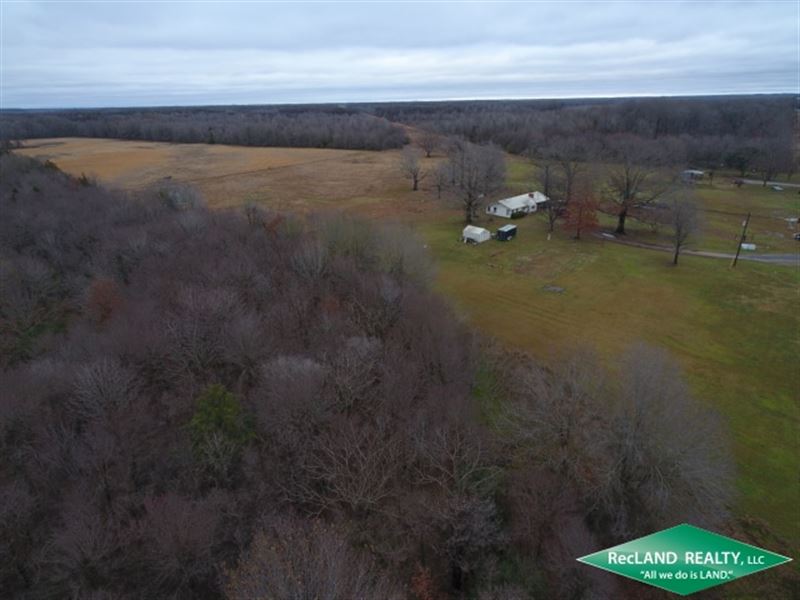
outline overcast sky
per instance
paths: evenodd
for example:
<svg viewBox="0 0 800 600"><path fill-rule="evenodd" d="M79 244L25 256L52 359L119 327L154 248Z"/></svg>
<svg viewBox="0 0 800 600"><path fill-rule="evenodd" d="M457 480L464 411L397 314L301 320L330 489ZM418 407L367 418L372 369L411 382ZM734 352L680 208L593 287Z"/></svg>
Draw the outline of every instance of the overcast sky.
<svg viewBox="0 0 800 600"><path fill-rule="evenodd" d="M799 92L800 79L800 4L795 0L783 2L658 2L398 3L70 2L0 2L2 18L2 106L26 108L254 103L323 102L471 98L517 98Z"/></svg>

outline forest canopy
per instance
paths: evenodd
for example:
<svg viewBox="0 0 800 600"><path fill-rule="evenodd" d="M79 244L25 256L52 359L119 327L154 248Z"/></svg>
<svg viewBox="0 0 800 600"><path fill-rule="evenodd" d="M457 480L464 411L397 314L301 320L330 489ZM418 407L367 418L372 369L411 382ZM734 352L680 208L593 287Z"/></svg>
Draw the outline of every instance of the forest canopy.
<svg viewBox="0 0 800 600"><path fill-rule="evenodd" d="M0 138L7 140L54 137L89 137L185 143L213 143L248 146L305 147L380 150L401 147L407 140L404 129L376 116L332 106L302 107L247 107L206 107L32 111L3 111L0 115Z"/></svg>
<svg viewBox="0 0 800 600"><path fill-rule="evenodd" d="M723 166L745 172L763 167L766 162L777 172L797 170L791 161L796 99L789 95L737 96L615 99L464 101L360 103L332 105L131 108L55 110L5 110L0 113L0 140L6 145L23 139L53 137L92 137L171 142L377 150L400 148L409 141L404 126L478 143L494 143L509 152L545 159L571 146L574 159L587 160L604 157L619 136L660 143L663 162L713 169Z"/></svg>

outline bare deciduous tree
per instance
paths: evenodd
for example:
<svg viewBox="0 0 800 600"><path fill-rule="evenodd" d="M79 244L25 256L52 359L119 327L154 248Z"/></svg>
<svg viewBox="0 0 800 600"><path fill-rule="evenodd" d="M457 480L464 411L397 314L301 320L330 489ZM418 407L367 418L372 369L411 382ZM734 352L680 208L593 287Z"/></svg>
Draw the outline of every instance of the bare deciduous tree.
<svg viewBox="0 0 800 600"><path fill-rule="evenodd" d="M618 363L620 378L615 381L605 379L594 361L584 358L567 362L554 375L536 368L522 367L516 378L516 398L508 404L503 426L512 449L571 483L598 533L620 539L642 534L669 523L690 519L713 523L725 518L731 496L731 462L725 434L717 416L692 398L677 366L664 352L644 345L636 345Z"/></svg>
<svg viewBox="0 0 800 600"><path fill-rule="evenodd" d="M441 144L440 136L435 133L428 131L426 131L418 137L417 143L419 146L425 153L426 158L430 158L433 152L437 150Z"/></svg>
<svg viewBox="0 0 800 600"><path fill-rule="evenodd" d="M563 215L564 199L560 193L560 186L558 180L557 163L546 151L549 143L541 137L527 149L525 153L534 166L534 171L540 185L542 193L549 199L545 206L548 223L548 231L553 232L557 221Z"/></svg>
<svg viewBox="0 0 800 600"><path fill-rule="evenodd" d="M25 587L30 586L33 574L34 566L23 559L27 554L33 541L32 533L36 502L27 485L21 482L13 482L0 488L0 534L4 542L0 546L0 581L7 582L18 582Z"/></svg>
<svg viewBox="0 0 800 600"><path fill-rule="evenodd" d="M462 591L468 583L470 578L487 558L503 541L503 534L501 530L497 508L493 500L485 497L458 494L454 494L446 498L444 502L432 508L436 525L440 533L439 542L439 551L448 559L451 576L451 584L454 590Z"/></svg>
<svg viewBox="0 0 800 600"><path fill-rule="evenodd" d="M505 183L505 159L502 151L493 146L478 146L459 140L452 145L448 159L454 191L463 208L466 223L471 224L475 218L485 198L502 188Z"/></svg>
<svg viewBox="0 0 800 600"><path fill-rule="evenodd" d="M371 557L352 548L343 532L317 521L304 521L290 517L271 517L262 531L258 532L236 568L228 573L226 593L233 600L246 600L269 597L278 600L293 600L297 598L315 598L327 600L375 599L398 600L404 596L396 584L383 575Z"/></svg>
<svg viewBox="0 0 800 600"><path fill-rule="evenodd" d="M81 367L76 374L73 392L67 403L73 413L81 419L89 419L100 418L109 414L119 408L123 408L135 397L137 390L135 375L131 370L122 366L117 360L101 359L94 363Z"/></svg>
<svg viewBox="0 0 800 600"><path fill-rule="evenodd" d="M433 182L437 195L437 199L442 199L442 193L446 190L453 180L453 176L451 172L451 166L447 163L441 163L432 171L433 178Z"/></svg>
<svg viewBox="0 0 800 600"><path fill-rule="evenodd" d="M622 376L607 426L606 446L609 458L603 478L604 488L599 495L609 531L621 539L643 534L671 522L692 521L698 523L717 524L727 516L732 495L732 461L724 428L718 415L692 398L678 365L662 350L640 344L629 349L620 364Z"/></svg>
<svg viewBox="0 0 800 600"><path fill-rule="evenodd" d="M45 546L38 566L42 571L43 578L52 595L64 597L85 597L95 592L111 579L113 571L118 562L120 542L111 523L106 522L87 499L88 491L83 488L70 492L65 503L63 526L55 531L49 543Z"/></svg>
<svg viewBox="0 0 800 600"><path fill-rule="evenodd" d="M420 181L425 178L426 174L422 169L417 151L409 145L402 150L400 167L405 177L411 180L412 184L412 191L417 191Z"/></svg>
<svg viewBox="0 0 800 600"><path fill-rule="evenodd" d="M766 186L768 182L781 172L786 172L792 169L793 160L792 151L792 142L788 135L782 135L779 137L762 141L757 148L754 160L754 165L761 175L762 186Z"/></svg>
<svg viewBox="0 0 800 600"><path fill-rule="evenodd" d="M560 364L554 374L533 364L523 364L512 374L516 390L512 399L506 406L502 419L503 427L508 433L508 441L515 449L562 477L576 483L582 495L589 496L593 494L598 484L594 470L593 448L598 446L599 439L593 423L602 412L602 399L605 379L596 357L588 352L581 352Z"/></svg>
<svg viewBox="0 0 800 600"><path fill-rule="evenodd" d="M528 600L530 596L527 590L522 586L511 584L502 584L498 585L493 585L481 591L477 600Z"/></svg>
<svg viewBox="0 0 800 600"><path fill-rule="evenodd" d="M680 253L688 240L697 230L699 226L699 215L696 203L696 199L690 191L686 189L679 189L674 191L669 199L669 219L673 232L673 264L677 266Z"/></svg>
<svg viewBox="0 0 800 600"><path fill-rule="evenodd" d="M290 496L315 509L341 508L357 515L377 510L385 500L395 494L392 485L396 471L403 466L397 442L384 432L337 421L334 427L309 442L309 450L293 468L298 471L286 490Z"/></svg>
<svg viewBox="0 0 800 600"><path fill-rule="evenodd" d="M575 137L564 137L558 139L547 149L547 153L556 164L561 172L561 181L563 202L568 206L575 193L579 178L586 173L593 154L589 147L591 140Z"/></svg>
<svg viewBox="0 0 800 600"><path fill-rule="evenodd" d="M155 576L154 589L159 589L166 584L176 587L181 587L192 581L204 580L213 569L212 552L217 524L220 520L220 506L212 502L196 501L170 492L162 496L146 497L143 502L145 514L135 525L135 534L142 542L145 549L144 560L149 572Z"/></svg>
<svg viewBox="0 0 800 600"><path fill-rule="evenodd" d="M615 233L625 235L625 223L631 209L653 203L666 192L669 186L665 182L660 180L658 165L668 160L663 154L659 145L649 141L644 141L631 136L617 136L611 144L611 159L615 164L610 167L606 183L605 198L615 205L618 223Z"/></svg>
<svg viewBox="0 0 800 600"><path fill-rule="evenodd" d="M499 475L498 469L492 464L490 451L481 444L479 431L465 431L443 427L430 431L424 431L425 435L417 438L415 446L417 455L416 468L418 482L425 484L434 484L447 491L454 490L463 493L471 493L484 494L491 490Z"/></svg>

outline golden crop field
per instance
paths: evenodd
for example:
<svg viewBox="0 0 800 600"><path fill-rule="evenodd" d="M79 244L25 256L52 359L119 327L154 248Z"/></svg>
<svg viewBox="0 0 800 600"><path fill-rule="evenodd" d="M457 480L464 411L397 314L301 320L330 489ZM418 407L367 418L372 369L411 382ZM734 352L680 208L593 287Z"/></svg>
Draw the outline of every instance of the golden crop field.
<svg viewBox="0 0 800 600"><path fill-rule="evenodd" d="M402 217L420 212L425 206L427 197L413 193L398 169L399 151L383 152L304 148L269 148L198 144L179 144L83 138L27 140L19 153L42 160L51 160L64 171L76 176L85 174L108 186L126 189L140 189L168 179L190 184L198 189L212 208L226 208L256 202L282 210L305 211L311 208L338 208L357 211L361 214Z"/></svg>

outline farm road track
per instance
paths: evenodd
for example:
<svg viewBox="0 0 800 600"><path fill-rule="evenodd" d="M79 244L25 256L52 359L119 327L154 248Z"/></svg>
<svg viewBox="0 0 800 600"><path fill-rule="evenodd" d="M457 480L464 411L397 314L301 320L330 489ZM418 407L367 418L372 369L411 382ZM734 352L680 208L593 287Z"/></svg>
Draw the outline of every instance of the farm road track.
<svg viewBox="0 0 800 600"><path fill-rule="evenodd" d="M766 186L778 186L786 188L800 188L800 183L785 182L775 181L767 181ZM745 184L754 185L764 186L764 182L762 180L750 179L741 179Z"/></svg>
<svg viewBox="0 0 800 600"><path fill-rule="evenodd" d="M766 254L754 255L740 254L739 259L778 265L800 267L800 253L792 254ZM674 248L652 244L622 240L615 238L610 238L606 237L601 234L594 235L607 242L614 243L645 249L673 253ZM735 254L716 252L688 250L682 250L681 255L687 255L732 260Z"/></svg>

